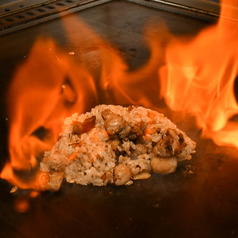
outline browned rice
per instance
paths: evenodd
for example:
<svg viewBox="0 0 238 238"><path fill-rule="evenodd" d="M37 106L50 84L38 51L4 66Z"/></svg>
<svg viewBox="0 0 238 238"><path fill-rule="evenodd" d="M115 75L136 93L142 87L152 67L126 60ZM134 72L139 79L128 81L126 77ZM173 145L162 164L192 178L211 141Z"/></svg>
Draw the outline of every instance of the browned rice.
<svg viewBox="0 0 238 238"><path fill-rule="evenodd" d="M114 183L118 186L124 184L129 185L133 183L133 180L150 178L150 172L163 173L170 173L175 171L178 161L187 160L191 159L191 154L195 153L196 144L161 113L142 107L126 107L111 105L98 105L89 112L79 115L76 113L70 117L66 118L58 141L53 147L51 151L46 151L40 166L43 176L47 179L47 183L41 185L43 189L55 190L59 189L64 179L70 183L75 183L83 185L92 184L96 186L104 186L110 183ZM123 129L118 129L117 133L112 135L108 131L103 114L106 110L112 113L110 114L122 118L124 127ZM89 118L95 117L95 123L88 129L80 133L74 133L74 125L78 122L83 123ZM128 127L131 134L133 130L137 138L130 139L127 131L127 137L121 139L118 133ZM114 120L108 122L114 124L111 126L118 126ZM169 141L166 145L164 139L169 136ZM176 146L182 149L176 152ZM142 130L143 134L140 134Z"/></svg>

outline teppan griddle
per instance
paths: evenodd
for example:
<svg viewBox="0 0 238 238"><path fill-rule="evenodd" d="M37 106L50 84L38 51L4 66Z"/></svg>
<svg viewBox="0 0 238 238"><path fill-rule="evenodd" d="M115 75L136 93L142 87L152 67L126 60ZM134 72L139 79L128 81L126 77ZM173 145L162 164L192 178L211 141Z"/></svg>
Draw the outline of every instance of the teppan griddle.
<svg viewBox="0 0 238 238"><path fill-rule="evenodd" d="M4 238L17 237L21 238L44 237L172 237L214 237L218 238L238 236L238 161L236 149L215 146L210 140L200 139L198 130L194 127L188 127L186 122L181 122L178 126L197 142L197 151L192 160L179 165L175 173L168 175L159 175L153 174L150 179L135 182L130 186L114 187L116 186L99 187L64 184L59 192L44 192L30 201L30 209L24 213L17 213L14 208L15 201L24 197L24 191L10 194L11 185L0 179L0 237ZM211 23L142 6L132 3L120 1L114 1L109 3L89 9L77 13L84 21L122 51L131 68L136 68L145 63L149 56L149 51L144 43L142 33L147 20L153 17L158 17L163 19L174 34L195 36L202 29ZM8 126L5 99L7 90L16 67L24 60L37 37L42 34L52 37L63 47L73 52L76 46L68 43L59 18L49 22L30 28L0 37L1 113L1 168L8 157L7 146L7 134ZM188 168L192 169L193 174L187 173ZM66 17L70 19L71 15Z"/></svg>

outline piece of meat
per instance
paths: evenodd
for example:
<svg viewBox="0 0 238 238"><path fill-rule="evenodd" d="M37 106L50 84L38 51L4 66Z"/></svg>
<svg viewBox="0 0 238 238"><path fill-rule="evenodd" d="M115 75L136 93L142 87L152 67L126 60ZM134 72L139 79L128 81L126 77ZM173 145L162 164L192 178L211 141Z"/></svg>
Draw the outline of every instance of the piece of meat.
<svg viewBox="0 0 238 238"><path fill-rule="evenodd" d="M171 173L175 171L177 167L177 159L174 157L170 157L172 158L152 158L151 161L151 168L154 173L165 174Z"/></svg>
<svg viewBox="0 0 238 238"><path fill-rule="evenodd" d="M114 179L114 183L118 186L126 184L130 179L131 178L131 174L130 170L125 164L121 163L119 163L119 164L115 166L114 171L113 177Z"/></svg>
<svg viewBox="0 0 238 238"><path fill-rule="evenodd" d="M153 150L156 156L167 157L169 157L177 155L181 153L182 151L182 147L184 147L184 143L185 143L183 140L182 135L181 133L179 137L174 131L175 130L168 130L166 134L162 135L162 137L154 147Z"/></svg>
<svg viewBox="0 0 238 238"><path fill-rule="evenodd" d="M72 134L75 135L79 135L86 132L90 131L95 125L95 122L96 118L97 117L94 116L90 117L86 119L81 123L82 122L74 121L72 124Z"/></svg>

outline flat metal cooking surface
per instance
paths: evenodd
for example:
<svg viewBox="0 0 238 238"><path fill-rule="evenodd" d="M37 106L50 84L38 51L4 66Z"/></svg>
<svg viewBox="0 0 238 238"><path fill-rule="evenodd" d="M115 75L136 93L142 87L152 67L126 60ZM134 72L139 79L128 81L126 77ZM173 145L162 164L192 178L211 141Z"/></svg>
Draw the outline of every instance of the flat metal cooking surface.
<svg viewBox="0 0 238 238"><path fill-rule="evenodd" d="M77 11L79 7L82 9L90 7L107 2L107 0L51 0L43 2L35 3L26 7L22 4L12 11L7 8L3 9L0 16L0 35L9 33L14 31L23 29L27 27L42 23L71 13Z"/></svg>
<svg viewBox="0 0 238 238"><path fill-rule="evenodd" d="M237 237L238 233L238 178L237 174L238 168L237 150L228 148L218 147L211 142L199 139L199 132L194 128L187 128L187 122L179 123L180 128L186 131L189 136L197 142L197 152L191 161L181 164L175 173L165 176L153 174L150 179L135 182L132 186L116 187L112 186L102 187L85 186L65 184L59 192L55 193L46 192L31 200L29 211L23 214L15 212L14 207L15 201L24 197L24 193L9 194L11 186L6 182L0 179L0 237L23 237L122 237L210 237L222 238L227 237ZM143 37L143 30L147 22L152 18L163 19L174 34L195 36L200 30L209 25L208 23L122 1L114 1L109 3L77 13L91 27L121 51L131 69L139 67L147 61L150 54ZM2 145L1 154L1 165L7 157L7 128L5 98L7 89L17 66L26 59L30 49L39 35L49 36L54 38L65 50L77 52L80 41L71 43L67 40L61 21L57 19L25 30L0 37L0 42L1 106L1 128L0 141ZM193 174L187 173L188 164L193 169ZM68 15L64 20L70 20L72 16ZM76 29L69 34L73 35L77 33ZM105 103L102 99L101 103Z"/></svg>

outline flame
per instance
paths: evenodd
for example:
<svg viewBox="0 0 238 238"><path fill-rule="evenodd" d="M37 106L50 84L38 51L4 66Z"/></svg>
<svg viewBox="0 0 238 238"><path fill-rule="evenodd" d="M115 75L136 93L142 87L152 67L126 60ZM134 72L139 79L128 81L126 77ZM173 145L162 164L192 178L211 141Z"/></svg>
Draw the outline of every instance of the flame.
<svg viewBox="0 0 238 238"><path fill-rule="evenodd" d="M80 56L81 65L83 65L91 71L89 72L95 71L94 67L100 68L100 72L97 72L99 79L96 87L100 90L100 102L106 102L106 103L126 105L130 104L141 105L152 108L158 108L158 104L157 102L159 99L158 94L159 86L157 70L163 63L164 47L165 42L170 35L166 27L162 22L160 25L160 29L155 32L148 30L145 33L147 42L151 50L151 56L147 63L141 67L133 71L129 70L126 60L116 46L113 45L105 39L100 36L100 34L94 31L77 17L75 16L70 18L62 19L70 44L75 45L76 43L77 52Z"/></svg>
<svg viewBox="0 0 238 238"><path fill-rule="evenodd" d="M233 8L227 5L235 2L224 1L220 19L218 23L204 30L194 39L190 40L183 38L173 38L166 50L166 65L158 70L161 84L160 96L165 100L167 105L173 110L192 114L196 116L198 128L202 128L202 136L213 139L219 145L230 145L238 147L238 125L229 120L238 113L238 108L236 98L234 94L234 83L238 73L238 26L236 22L229 21L226 16L233 17L237 22L238 17L237 11Z"/></svg>
<svg viewBox="0 0 238 238"><path fill-rule="evenodd" d="M238 72L238 49L237 38L238 34L237 25L223 17L228 15L237 18L236 12L225 4L218 23L205 29L192 39L176 37L171 34L165 25L160 23L160 28L153 25L146 29L145 36L151 50L150 58L144 65L134 71L130 70L126 61L118 49L76 17L61 19L68 37L68 45L74 49L67 52L63 51L53 40L40 38L34 45L25 62L19 67L14 77L7 96L9 125L9 149L10 159L1 173L1 178L5 179L15 186L25 189L41 189L41 183L47 183L47 179L39 172L39 164L44 152L50 149L58 138L61 126L65 118L76 112L83 113L99 103L114 104L131 104L140 105L162 111L162 98L171 110L196 115L198 128L202 128L203 136L213 139L218 145L228 145L238 146L237 134L238 130L237 124L229 119L237 113L237 104L234 92L234 82ZM19 205L18 210L23 211L28 209L24 202Z"/></svg>
<svg viewBox="0 0 238 238"><path fill-rule="evenodd" d="M44 151L49 150L58 138L61 126L65 118L75 112L82 113L97 102L97 94L95 84L90 73L83 68L77 66L71 58L64 52L60 51L54 42L49 39L39 39L33 47L26 61L20 67L16 73L8 93L9 122L10 126L9 135L9 146L10 162L5 165L0 177L6 179L13 184L21 188L35 188L40 187L39 172L32 176L32 172L39 164L39 159ZM18 176L13 175L22 170L29 174L28 181L21 181Z"/></svg>

